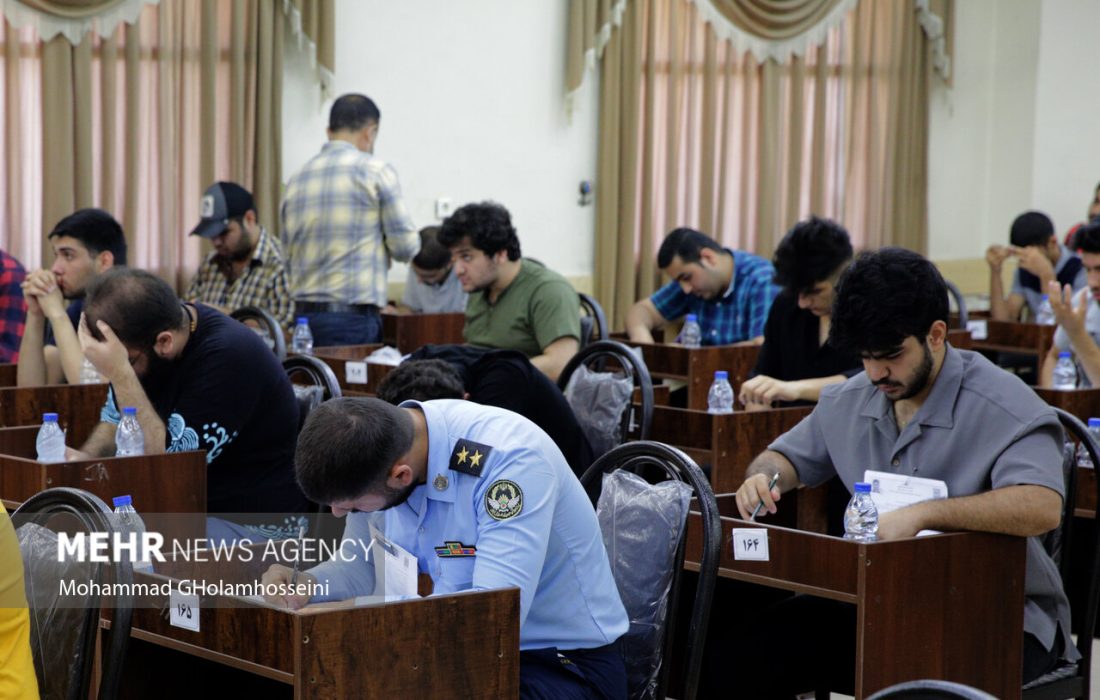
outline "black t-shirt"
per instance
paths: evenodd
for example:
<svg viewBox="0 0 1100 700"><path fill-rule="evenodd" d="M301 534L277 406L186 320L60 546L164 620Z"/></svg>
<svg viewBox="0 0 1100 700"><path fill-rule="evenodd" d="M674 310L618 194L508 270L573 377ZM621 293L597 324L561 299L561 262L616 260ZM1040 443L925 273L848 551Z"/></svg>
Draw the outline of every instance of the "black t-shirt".
<svg viewBox="0 0 1100 700"><path fill-rule="evenodd" d="M458 345L425 345L410 356L412 360L440 359L449 363L461 373L470 401L510 410L527 418L541 428L558 446L578 478L594 460L592 448L561 390L533 365L523 353L510 350L496 350Z"/></svg>
<svg viewBox="0 0 1100 700"><path fill-rule="evenodd" d="M840 375L851 377L862 371L862 362L857 354L846 354L838 351L827 341L823 344L819 344L820 319L808 310L799 308L796 294L784 291L774 299L765 327L764 338L752 376L764 375L783 381L791 381ZM783 406L804 405L808 402L780 402Z"/></svg>
<svg viewBox="0 0 1100 700"><path fill-rule="evenodd" d="M203 449L207 451L208 513L308 513L308 503L296 483L293 464L298 424L298 406L289 380L279 361L258 335L241 323L209 307L197 303L198 324L179 357L162 373L142 383L147 395L166 427L166 449L170 452ZM112 390L103 419L117 423L119 414Z"/></svg>

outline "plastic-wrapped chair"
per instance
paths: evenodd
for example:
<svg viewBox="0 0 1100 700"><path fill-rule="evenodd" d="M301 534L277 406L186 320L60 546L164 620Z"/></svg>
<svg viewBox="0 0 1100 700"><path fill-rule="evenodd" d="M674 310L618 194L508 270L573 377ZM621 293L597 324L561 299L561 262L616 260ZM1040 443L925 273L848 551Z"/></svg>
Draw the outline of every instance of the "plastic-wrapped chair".
<svg viewBox="0 0 1100 700"><path fill-rule="evenodd" d="M722 535L719 510L708 480L693 460L676 448L653 441L635 441L617 447L597 460L580 479L582 484L590 494L603 475L622 470L640 474L658 474L666 481L677 481L690 486L702 517L703 550L691 615L688 624L685 648L673 650L673 644L685 551L686 527L681 527L679 533L669 532L674 543L669 560L664 563L671 576L666 592L664 581L652 591L653 599L648 603L637 600L638 572L646 576L655 566L652 552L634 547L632 551L646 557L645 566L630 566L630 562L611 563L620 592L632 588L630 609L664 607L666 614L655 635L649 623L639 630L632 619L631 629L624 641L631 652L624 654L632 684L630 698L665 697L668 687L669 657L678 656L684 684L682 698L692 700L697 694L699 674L711 605L715 588ZM623 553L631 543L614 543L609 544L609 552ZM657 646L648 652L638 648L648 642ZM639 678L648 679L655 670L655 680L637 684ZM650 652L657 652L656 666L646 654ZM635 504L652 502L647 499L632 499ZM613 533L604 529L605 543ZM608 518L601 518L601 530L608 522ZM655 513L653 520L666 521Z"/></svg>
<svg viewBox="0 0 1100 700"><path fill-rule="evenodd" d="M342 392L338 381L332 369L322 360L310 355L295 355L282 360L283 367L293 384L295 379L304 375L309 380L304 384L294 384L295 393L299 406L299 430L301 429L310 412L324 401L342 397Z"/></svg>
<svg viewBox="0 0 1100 700"><path fill-rule="evenodd" d="M574 411L597 456L625 440L632 425L639 422L639 439L648 438L652 421L654 401L652 381L644 360L629 347L617 341L602 340L590 344L571 358L560 374L558 383ZM635 415L630 398L634 387L641 391L641 417ZM604 371L610 360L618 368L615 372ZM571 388L570 383L576 373L581 375Z"/></svg>
<svg viewBox="0 0 1100 700"><path fill-rule="evenodd" d="M82 607L50 606L57 602L59 577L63 575L89 581L117 583L119 592L109 603L112 613L110 641L101 651L99 700L118 698L131 625L133 602L131 597L123 594L134 580L130 561L107 564L91 562L57 562L56 535L44 525L57 516L65 516L66 525L75 523L79 532L106 532L110 538L115 531L111 519L112 509L96 496L83 490L64 487L44 490L25 501L12 515L24 561L26 591L32 619L31 642L41 697L85 700L89 697L91 674L95 660L95 645L102 606L89 598Z"/></svg>
<svg viewBox="0 0 1100 700"><path fill-rule="evenodd" d="M258 307L250 306L243 306L231 312L230 317L242 322L255 321L259 327L261 336L281 361L285 360L287 356L286 341L282 327L274 317L267 311Z"/></svg>
<svg viewBox="0 0 1100 700"><path fill-rule="evenodd" d="M583 293L579 293L581 312L581 334L580 345L582 349L594 341L601 340L608 340L610 333L606 316L599 302L593 297Z"/></svg>
<svg viewBox="0 0 1100 700"><path fill-rule="evenodd" d="M957 286L948 280L944 280L950 296L954 300L959 317L959 328L966 329L969 320L967 306L963 295Z"/></svg>
<svg viewBox="0 0 1100 700"><path fill-rule="evenodd" d="M879 691L870 696L867 700L996 700L995 697L983 691L962 684L939 680L919 680L901 683Z"/></svg>

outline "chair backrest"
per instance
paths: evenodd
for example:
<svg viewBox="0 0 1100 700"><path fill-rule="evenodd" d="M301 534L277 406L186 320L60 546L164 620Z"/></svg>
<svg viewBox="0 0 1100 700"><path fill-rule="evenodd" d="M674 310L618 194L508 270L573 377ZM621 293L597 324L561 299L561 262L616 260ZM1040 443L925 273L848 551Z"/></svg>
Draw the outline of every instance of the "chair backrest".
<svg viewBox="0 0 1100 700"><path fill-rule="evenodd" d="M628 397L621 416L618 442L623 443L634 421L640 421L639 434L640 440L648 438L652 421L654 401L652 380L644 360L629 347L617 341L609 340L601 340L590 344L575 355L566 365L559 376L558 387L565 392L574 373L582 366L601 374L610 360L630 379L641 395L641 417L634 415L632 404ZM583 427L588 430L582 417L590 407L576 405L571 398L570 403Z"/></svg>
<svg viewBox="0 0 1100 700"><path fill-rule="evenodd" d="M102 606L89 598L80 609L57 607L47 611L35 606L35 602L55 596L58 585L56 551L48 552L39 547L21 547L25 564L27 596L32 609L32 649L42 697L63 697L73 700L88 698L92 668L95 663L95 645ZM112 622L109 642L101 651L99 699L118 697L132 619L133 600L125 591L132 589L133 575L131 562L123 561L106 565L91 562L79 564L81 574L98 583L105 579L118 584L115 598L105 602L112 610ZM43 490L24 502L13 514L13 526L19 527L44 527L57 516L65 516L66 532L74 522L78 532L106 532L110 538L115 531L111 518L112 509L96 496L86 491L66 487ZM54 575L36 581L35 573L41 563ZM63 641L69 645L68 649L56 647ZM69 622L79 629L65 628ZM69 616L56 613L75 613Z"/></svg>
<svg viewBox="0 0 1100 700"><path fill-rule="evenodd" d="M601 340L608 340L610 336L610 331L606 317L602 307L594 297L583 293L578 293L581 311L581 336L580 345L582 349L594 341Z"/></svg>
<svg viewBox="0 0 1100 700"><path fill-rule="evenodd" d="M957 286L953 283L945 279L945 283L949 292L950 297L954 300L959 317L959 327L963 329L967 329L968 319L968 312L966 303L963 295Z"/></svg>
<svg viewBox="0 0 1100 700"><path fill-rule="evenodd" d="M303 377L309 381L304 382L308 386L316 386L322 389L321 402L317 401L309 394L296 392L299 406L299 431L303 425L310 411L319 403L334 398L340 398L342 393L339 383L332 369L322 360L310 355L296 355L285 358L282 362L283 367L292 382ZM300 386L303 382L296 382Z"/></svg>
<svg viewBox="0 0 1100 700"><path fill-rule="evenodd" d="M720 517L714 494L706 477L694 461L678 449L662 443L650 441L634 441L616 447L598 459L582 476L581 482L589 494L598 494L597 487L603 474L624 468L653 481L675 479L687 484L692 488L702 520L703 549L695 594L686 635L686 645L679 653L684 686L681 697L691 700L697 695L699 674L711 605L715 589L722 536ZM667 602L667 615L662 633L662 659L656 697L663 698L667 692L669 664L667 660L674 655L673 647L686 537L681 536L674 561L672 580Z"/></svg>
<svg viewBox="0 0 1100 700"><path fill-rule="evenodd" d="M285 360L287 355L285 336L282 327L274 317L267 311L258 307L250 306L244 306L231 312L230 317L242 322L253 321L257 324L262 332L261 336L281 361Z"/></svg>
<svg viewBox="0 0 1100 700"><path fill-rule="evenodd" d="M996 700L994 696L975 688L957 683L939 680L920 680L901 683L879 691L870 696L866 700L888 700L892 699L903 700Z"/></svg>

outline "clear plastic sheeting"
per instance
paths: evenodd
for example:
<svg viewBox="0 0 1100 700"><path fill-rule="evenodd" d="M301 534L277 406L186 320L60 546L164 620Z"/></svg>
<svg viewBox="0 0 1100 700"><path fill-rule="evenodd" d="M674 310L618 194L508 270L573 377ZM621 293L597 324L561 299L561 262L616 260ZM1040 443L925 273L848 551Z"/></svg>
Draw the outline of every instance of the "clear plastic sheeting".
<svg viewBox="0 0 1100 700"><path fill-rule="evenodd" d="M623 657L627 667L629 697L633 699L655 699L661 669L663 632L668 612L669 593L676 564L676 550L685 528L693 488L682 482L673 480L651 484L635 474L620 469L604 476L597 514L615 580L630 621L630 628L621 641Z"/></svg>
<svg viewBox="0 0 1100 700"><path fill-rule="evenodd" d="M307 416L324 401L324 387L317 385L306 385L292 384L293 389L299 408L299 428L303 424Z"/></svg>
<svg viewBox="0 0 1100 700"><path fill-rule="evenodd" d="M580 364L571 376L565 391L565 395L593 449L594 457L599 457L623 441L623 413L628 410L633 388L633 380L622 373L595 372Z"/></svg>
<svg viewBox="0 0 1100 700"><path fill-rule="evenodd" d="M92 581L95 564L71 561L58 562L58 537L52 530L33 523L26 523L18 528L17 535L24 565L24 577L31 622L31 643L41 700L67 700L71 687L77 687L87 659L82 658L85 652L85 641L82 637L89 611L87 606L63 605L59 581ZM98 620L98 604L93 612Z"/></svg>

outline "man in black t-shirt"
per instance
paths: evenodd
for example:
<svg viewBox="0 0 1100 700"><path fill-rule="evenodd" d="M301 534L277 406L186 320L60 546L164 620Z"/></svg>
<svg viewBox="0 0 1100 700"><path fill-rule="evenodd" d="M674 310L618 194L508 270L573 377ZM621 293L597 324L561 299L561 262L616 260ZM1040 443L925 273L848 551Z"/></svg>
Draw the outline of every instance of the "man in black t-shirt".
<svg viewBox="0 0 1100 700"><path fill-rule="evenodd" d="M81 450L96 457L115 454L115 434L122 407L134 406L144 435L146 454L206 449L208 469L208 513L279 513L279 518L249 518L251 537L296 535L300 518L282 515L306 512L308 504L295 482L293 464L298 418L297 403L284 369L256 333L238 322L202 304L183 304L167 284L145 271L118 268L100 276L89 286L79 336L84 353L112 385L98 425Z"/></svg>
<svg viewBox="0 0 1100 700"><path fill-rule="evenodd" d="M390 403L397 404L404 400L426 400L446 398L466 398L476 403L507 409L527 418L544 430L559 447L574 473L579 477L594 460L592 448L562 392L520 352L455 345L426 345L410 355L408 360L387 375L379 387L378 397Z"/></svg>

